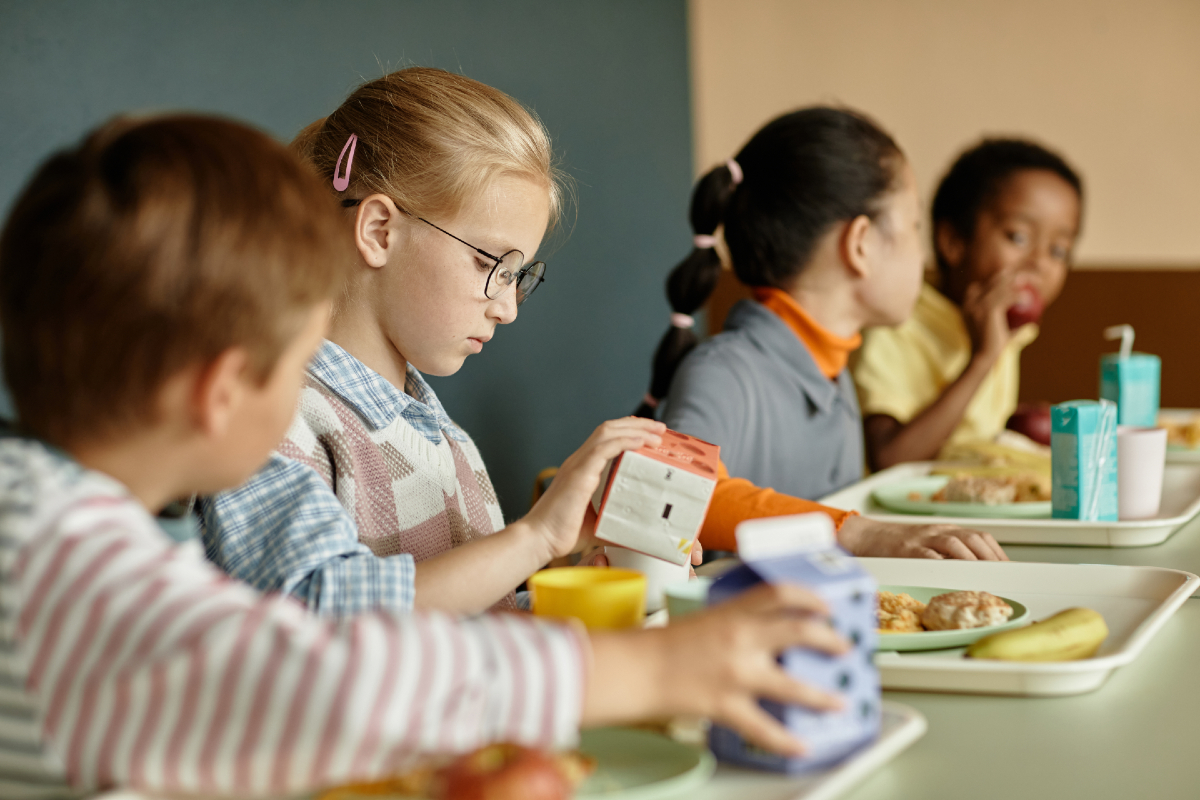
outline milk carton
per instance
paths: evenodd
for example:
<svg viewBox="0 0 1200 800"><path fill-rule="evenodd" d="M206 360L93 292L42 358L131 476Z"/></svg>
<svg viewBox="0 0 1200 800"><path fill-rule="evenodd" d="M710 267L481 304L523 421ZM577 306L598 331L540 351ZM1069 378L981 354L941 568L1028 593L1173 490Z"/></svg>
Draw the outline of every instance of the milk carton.
<svg viewBox="0 0 1200 800"><path fill-rule="evenodd" d="M1158 356L1142 353L1132 353L1123 359L1119 354L1104 354L1101 359L1101 374L1100 397L1117 403L1118 424L1142 427L1156 427L1159 408L1161 361Z"/></svg>
<svg viewBox="0 0 1200 800"><path fill-rule="evenodd" d="M1096 521L1116 521L1118 516L1117 469L1117 406L1109 401L1078 400L1052 406L1052 514L1054 518Z"/></svg>
<svg viewBox="0 0 1200 800"><path fill-rule="evenodd" d="M780 658L782 666L794 678L824 690L842 695L846 705L841 712L823 713L766 700L759 701L762 707L809 747L803 757L784 757L753 746L732 730L715 724L710 733L709 747L722 761L790 773L798 773L833 765L878 737L881 721L880 680L872 659L877 639L876 586L874 579L845 551L837 546L832 521L822 513L754 520L741 523L737 529L738 552L743 564L719 577L708 590L708 605L722 602L762 582L800 584L818 593L829 608L833 627L854 645L845 655L835 657L802 648L787 650Z"/></svg>
<svg viewBox="0 0 1200 800"><path fill-rule="evenodd" d="M1105 331L1106 338L1113 339L1120 338L1122 343L1119 352L1101 356L1100 398L1117 403L1117 424L1144 427L1156 427L1160 401L1161 360L1157 355L1132 352L1134 332L1130 325L1112 326Z"/></svg>
<svg viewBox="0 0 1200 800"><path fill-rule="evenodd" d="M598 516L594 535L601 540L680 565L689 561L693 543L703 523L717 480L719 447L668 429L663 436L661 445L623 453L608 464L592 502Z"/></svg>

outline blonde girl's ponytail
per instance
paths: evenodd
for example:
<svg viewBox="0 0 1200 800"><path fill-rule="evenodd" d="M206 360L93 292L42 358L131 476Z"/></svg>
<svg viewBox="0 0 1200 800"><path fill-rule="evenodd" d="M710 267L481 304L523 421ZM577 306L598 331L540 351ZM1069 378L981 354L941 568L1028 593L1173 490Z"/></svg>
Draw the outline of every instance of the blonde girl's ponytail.
<svg viewBox="0 0 1200 800"><path fill-rule="evenodd" d="M710 171L700 179L693 192L689 214L694 237L692 251L670 272L666 287L667 296L672 310L670 326L657 347L653 361L650 389L634 412L635 416L654 418L657 405L668 393L675 371L684 358L698 343L692 315L708 301L718 281L722 267L717 251L715 235L724 218L725 211L740 181L741 172L735 161L731 161Z"/></svg>

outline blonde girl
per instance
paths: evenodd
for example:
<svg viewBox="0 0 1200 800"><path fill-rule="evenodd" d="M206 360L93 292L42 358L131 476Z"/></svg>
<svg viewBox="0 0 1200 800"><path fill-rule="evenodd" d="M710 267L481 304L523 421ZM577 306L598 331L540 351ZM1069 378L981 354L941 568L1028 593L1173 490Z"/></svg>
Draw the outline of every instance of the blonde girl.
<svg viewBox="0 0 1200 800"><path fill-rule="evenodd" d="M528 515L505 527L488 472L473 441L449 417L422 374L451 375L518 314L518 306L533 296L547 269L534 255L561 208L562 190L543 125L513 99L474 80L435 69L408 68L364 84L333 113L305 129L294 145L340 201L353 236L350 277L337 302L327 338L311 362L293 425L265 468L246 485L208 500L203 507L207 553L221 568L263 590L290 593L324 615L345 616L376 608L429 607L464 613L518 605L513 589L551 559L581 550L590 542L589 500L605 462L623 450L659 443L660 423L631 418L604 423L562 467L553 485Z"/></svg>

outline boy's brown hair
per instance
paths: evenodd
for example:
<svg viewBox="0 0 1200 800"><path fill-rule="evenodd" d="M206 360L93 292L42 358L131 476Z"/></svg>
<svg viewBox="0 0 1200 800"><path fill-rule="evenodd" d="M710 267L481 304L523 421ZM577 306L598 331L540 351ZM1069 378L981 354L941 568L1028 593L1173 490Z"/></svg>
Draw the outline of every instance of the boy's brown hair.
<svg viewBox="0 0 1200 800"><path fill-rule="evenodd" d="M266 135L229 120L184 115L138 120L117 118L93 132L77 146L54 154L37 172L18 198L0 237L0 318L4 374L22 429L56 444L103 440L153 420L158 392L167 380L186 368L209 362L231 346L248 350L252 378L263 383L314 305L331 297L340 287L343 267L353 256L350 233L329 192L296 157Z"/></svg>

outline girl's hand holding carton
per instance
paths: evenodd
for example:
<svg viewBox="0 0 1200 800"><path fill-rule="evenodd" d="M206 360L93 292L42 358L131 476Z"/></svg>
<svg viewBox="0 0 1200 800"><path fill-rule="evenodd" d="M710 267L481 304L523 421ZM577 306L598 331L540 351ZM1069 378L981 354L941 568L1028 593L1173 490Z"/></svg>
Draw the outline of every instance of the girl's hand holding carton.
<svg viewBox="0 0 1200 800"><path fill-rule="evenodd" d="M545 546L543 564L554 558L579 552L594 542L595 515L590 507L592 498L601 480L601 475L611 460L624 452L661 444L666 425L634 416L606 422L597 428L584 444L563 463L550 486L524 519Z"/></svg>

